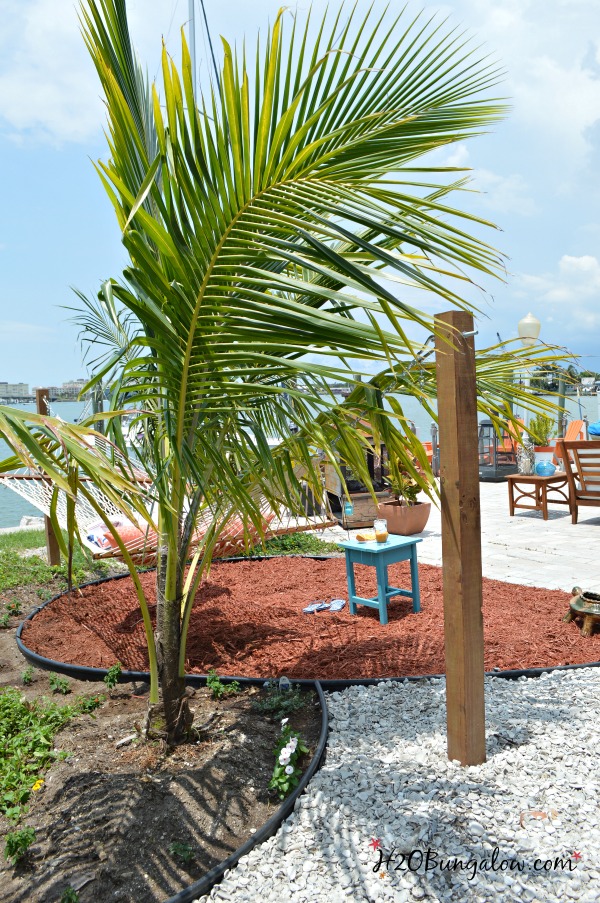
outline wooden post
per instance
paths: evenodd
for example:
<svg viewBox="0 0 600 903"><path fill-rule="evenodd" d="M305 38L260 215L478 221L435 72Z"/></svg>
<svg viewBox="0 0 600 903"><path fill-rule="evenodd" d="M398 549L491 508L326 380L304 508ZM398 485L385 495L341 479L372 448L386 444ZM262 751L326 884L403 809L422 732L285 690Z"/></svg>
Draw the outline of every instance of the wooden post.
<svg viewBox="0 0 600 903"><path fill-rule="evenodd" d="M47 556L49 565L60 565L60 551L57 539L52 524L51 520L47 515L44 518L46 541ZM38 388L36 391L36 405L38 414L49 415L47 401L49 390L45 388Z"/></svg>
<svg viewBox="0 0 600 903"><path fill-rule="evenodd" d="M98 383L93 389L92 402L92 411L94 415L103 412L104 391L102 383ZM93 426L97 431L104 434L104 421L99 421Z"/></svg>
<svg viewBox="0 0 600 903"><path fill-rule="evenodd" d="M464 765L480 764L486 760L485 736L481 537L474 339L462 335L474 331L472 314L457 310L436 315L436 367L437 371L442 529L442 543L448 756Z"/></svg>

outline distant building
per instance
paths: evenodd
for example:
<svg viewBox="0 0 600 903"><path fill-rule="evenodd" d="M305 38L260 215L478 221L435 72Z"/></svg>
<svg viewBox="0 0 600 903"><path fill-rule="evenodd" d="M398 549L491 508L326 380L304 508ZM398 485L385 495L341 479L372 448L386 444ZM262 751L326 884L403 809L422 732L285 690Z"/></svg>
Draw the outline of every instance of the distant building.
<svg viewBox="0 0 600 903"><path fill-rule="evenodd" d="M5 398L10 398L14 399L27 398L29 395L29 388L28 384L22 383L11 384L11 383L0 381L0 397Z"/></svg>
<svg viewBox="0 0 600 903"><path fill-rule="evenodd" d="M87 381L88 380L83 379L70 380L72 381L63 382L62 386L59 391L63 395L78 396Z"/></svg>
<svg viewBox="0 0 600 903"><path fill-rule="evenodd" d="M47 389L49 399L56 400L77 400L82 389L88 380L82 379L77 379L65 382L60 386L44 386L39 388ZM32 393L35 393L37 387L33 387Z"/></svg>

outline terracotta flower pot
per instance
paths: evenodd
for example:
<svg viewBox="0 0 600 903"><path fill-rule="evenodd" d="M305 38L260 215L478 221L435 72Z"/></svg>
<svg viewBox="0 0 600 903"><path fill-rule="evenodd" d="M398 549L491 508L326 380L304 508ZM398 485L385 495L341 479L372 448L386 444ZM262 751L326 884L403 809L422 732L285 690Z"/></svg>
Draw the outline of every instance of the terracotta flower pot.
<svg viewBox="0 0 600 903"><path fill-rule="evenodd" d="M392 500L378 504L378 516L387 520L388 532L395 535L413 535L423 531L427 523L430 514L431 502L419 502L414 505L407 505L399 501Z"/></svg>

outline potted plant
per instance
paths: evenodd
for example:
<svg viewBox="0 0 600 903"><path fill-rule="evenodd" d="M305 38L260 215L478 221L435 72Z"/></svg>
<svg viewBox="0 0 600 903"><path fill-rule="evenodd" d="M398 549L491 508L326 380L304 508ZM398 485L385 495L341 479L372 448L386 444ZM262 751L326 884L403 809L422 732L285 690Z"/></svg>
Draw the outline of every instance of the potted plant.
<svg viewBox="0 0 600 903"><path fill-rule="evenodd" d="M386 481L390 488L390 492L393 498L378 505L378 516L387 520L389 534L404 535L413 535L423 531L427 523L430 514L431 502L418 502L417 497L420 489L417 483L407 474L401 472L394 476L387 477Z"/></svg>
<svg viewBox="0 0 600 903"><path fill-rule="evenodd" d="M535 461L536 466L543 461L551 461L554 453L554 449L550 444L550 437L553 430L553 420L549 417L542 414L537 414L531 421L528 428L528 431L534 443Z"/></svg>

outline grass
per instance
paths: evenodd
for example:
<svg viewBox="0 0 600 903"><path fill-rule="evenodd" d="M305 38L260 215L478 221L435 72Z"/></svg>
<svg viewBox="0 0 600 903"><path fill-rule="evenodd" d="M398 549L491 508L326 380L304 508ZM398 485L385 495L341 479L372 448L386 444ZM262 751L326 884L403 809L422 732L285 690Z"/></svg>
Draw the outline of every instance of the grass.
<svg viewBox="0 0 600 903"><path fill-rule="evenodd" d="M46 583L54 578L57 568L52 568L38 556L31 556L27 558L22 558L15 549L14 550L0 551L0 592L28 585Z"/></svg>
<svg viewBox="0 0 600 903"><path fill-rule="evenodd" d="M268 540L264 547L258 546L242 557L251 557L265 555L290 555L294 554L305 555L325 555L342 551L337 543L324 541L314 534L306 532L288 534Z"/></svg>
<svg viewBox="0 0 600 903"><path fill-rule="evenodd" d="M44 533L38 530L28 530L0 535L0 592L33 585L48 585L58 581L56 592L66 588L67 576L67 566L64 562L58 567L51 567L40 557L35 555L24 557L19 553L32 548L38 548L46 543ZM296 533L273 538L267 541L264 547L260 545L246 553L242 553L241 557L257 557L265 555L325 555L341 551L337 543L327 542L310 533ZM75 583L82 582L89 578L103 577L109 572L110 566L106 561L93 561L77 542L73 556L73 579ZM54 594L49 591L42 598L50 598Z"/></svg>
<svg viewBox="0 0 600 903"><path fill-rule="evenodd" d="M34 555L24 557L18 553L31 548L37 548L45 542L44 532L32 530L0 535L0 592L26 586L48 584L58 579L61 588L67 581L67 565L65 561L58 567L48 565L41 557ZM88 576L95 577L106 576L110 566L105 562L94 562L77 542L73 554L73 579L75 583L84 581Z"/></svg>
<svg viewBox="0 0 600 903"><path fill-rule="evenodd" d="M45 546L45 534L44 530L34 529L18 531L12 533L0 534L0 552L7 551L22 551Z"/></svg>

